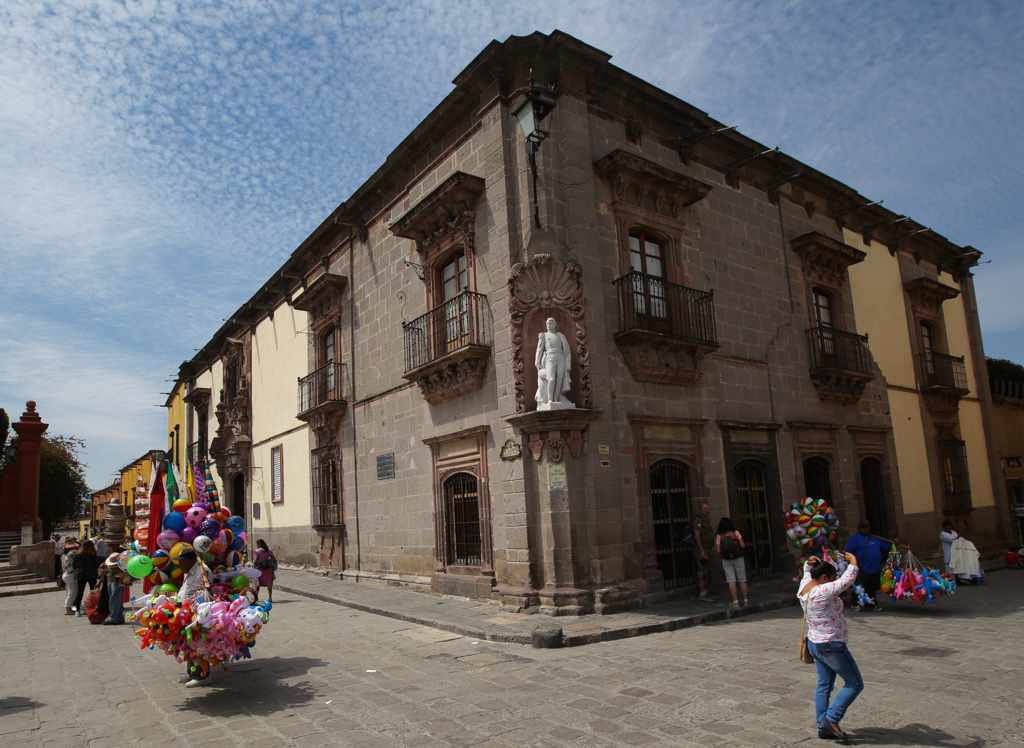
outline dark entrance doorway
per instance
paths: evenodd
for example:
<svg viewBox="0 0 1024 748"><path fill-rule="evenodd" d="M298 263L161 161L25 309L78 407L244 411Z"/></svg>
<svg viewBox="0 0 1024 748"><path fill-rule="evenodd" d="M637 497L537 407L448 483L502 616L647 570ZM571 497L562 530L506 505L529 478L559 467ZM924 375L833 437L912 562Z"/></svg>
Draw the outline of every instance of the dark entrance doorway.
<svg viewBox="0 0 1024 748"><path fill-rule="evenodd" d="M829 506L833 505L831 492L830 463L825 458L816 456L806 459L803 464L806 495L811 498L825 500Z"/></svg>
<svg viewBox="0 0 1024 748"><path fill-rule="evenodd" d="M480 522L478 481L476 477L467 473L457 473L444 482L444 493L446 509L447 551L447 561L448 565L477 566L481 565L482 548Z"/></svg>
<svg viewBox="0 0 1024 748"><path fill-rule="evenodd" d="M231 502L228 507L232 514L245 518L245 483L243 474L236 474L232 480Z"/></svg>
<svg viewBox="0 0 1024 748"><path fill-rule="evenodd" d="M697 583L695 564L692 548L683 542L691 521L688 479L688 466L675 460L662 460L650 467L650 481L655 549L657 564L663 575L665 588L669 589Z"/></svg>
<svg viewBox="0 0 1024 748"><path fill-rule="evenodd" d="M749 568L753 576L765 576L774 572L774 560L771 540L765 465L757 460L744 460L735 467L735 483L740 516L740 529L747 548L745 556Z"/></svg>
<svg viewBox="0 0 1024 748"><path fill-rule="evenodd" d="M880 460L869 457L861 461L861 473L865 510L865 518L870 522L872 533L884 537L890 537L884 498L882 464Z"/></svg>

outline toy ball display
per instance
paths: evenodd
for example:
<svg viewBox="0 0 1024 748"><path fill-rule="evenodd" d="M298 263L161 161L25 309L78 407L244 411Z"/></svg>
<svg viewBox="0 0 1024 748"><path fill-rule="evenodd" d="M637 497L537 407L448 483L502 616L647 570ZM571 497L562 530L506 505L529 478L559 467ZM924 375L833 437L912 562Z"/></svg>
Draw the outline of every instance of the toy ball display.
<svg viewBox="0 0 1024 748"><path fill-rule="evenodd" d="M158 535L156 541L157 547L165 551L169 550L179 543L181 539L178 533L170 530L166 530Z"/></svg>
<svg viewBox="0 0 1024 748"><path fill-rule="evenodd" d="M213 541L208 537L204 535L196 537L192 545L198 554L207 554L210 552Z"/></svg>
<svg viewBox="0 0 1024 748"><path fill-rule="evenodd" d="M149 557L142 555L135 555L130 559L126 565L126 569L131 576L138 579L146 578L153 570L153 564Z"/></svg>
<svg viewBox="0 0 1024 748"><path fill-rule="evenodd" d="M181 538L183 542L189 543L193 542L196 537L200 534L197 529L190 527L186 527L181 534Z"/></svg>
<svg viewBox="0 0 1024 748"><path fill-rule="evenodd" d="M166 572L169 578L172 582L176 582L180 583L183 578L184 574L180 567L175 564L167 568Z"/></svg>
<svg viewBox="0 0 1024 748"><path fill-rule="evenodd" d="M225 563L229 568L240 565L243 561L241 553L237 551L228 551L226 558Z"/></svg>
<svg viewBox="0 0 1024 748"><path fill-rule="evenodd" d="M154 570L146 579L155 586L159 586L168 583L170 578L168 574L159 570Z"/></svg>
<svg viewBox="0 0 1024 748"><path fill-rule="evenodd" d="M170 563L170 558L169 553L165 550L157 550L152 554L151 559L155 569L162 569Z"/></svg>
<svg viewBox="0 0 1024 748"><path fill-rule="evenodd" d="M175 501L172 506L173 511L184 514L186 512L192 507L192 503L186 498L182 498Z"/></svg>
<svg viewBox="0 0 1024 748"><path fill-rule="evenodd" d="M227 527L233 531L237 535L240 533L244 532L246 527L244 518L233 514L226 522Z"/></svg>
<svg viewBox="0 0 1024 748"><path fill-rule="evenodd" d="M171 560L176 562L181 553L185 550L191 547L189 544L183 542L179 542L172 547L169 551L169 557Z"/></svg>
<svg viewBox="0 0 1024 748"><path fill-rule="evenodd" d="M194 505L184 513L185 522L189 528L199 529L206 517L207 512L198 505Z"/></svg>
<svg viewBox="0 0 1024 748"><path fill-rule="evenodd" d="M198 532L202 535L212 538L216 537L219 535L221 528L219 522L213 519L205 519L198 528Z"/></svg>
<svg viewBox="0 0 1024 748"><path fill-rule="evenodd" d="M183 515L176 512L171 512L163 518L163 525L164 529L178 533L185 529L186 525Z"/></svg>
<svg viewBox="0 0 1024 748"><path fill-rule="evenodd" d="M211 540L211 551L215 554L219 554L225 552L228 547L224 540L223 533L220 533L215 539Z"/></svg>

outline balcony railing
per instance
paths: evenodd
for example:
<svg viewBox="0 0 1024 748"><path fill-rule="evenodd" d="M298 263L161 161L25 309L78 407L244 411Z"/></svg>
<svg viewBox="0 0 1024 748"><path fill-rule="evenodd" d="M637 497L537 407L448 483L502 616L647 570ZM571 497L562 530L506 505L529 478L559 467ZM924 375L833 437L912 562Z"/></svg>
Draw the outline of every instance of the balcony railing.
<svg viewBox="0 0 1024 748"><path fill-rule="evenodd" d="M969 390L964 356L956 357L933 351L918 354L918 358L924 377L925 386L948 388L968 392Z"/></svg>
<svg viewBox="0 0 1024 748"><path fill-rule="evenodd" d="M491 328L486 295L466 291L452 298L411 322L403 323L405 346L405 373L413 371L458 350L471 346L491 346Z"/></svg>
<svg viewBox="0 0 1024 748"><path fill-rule="evenodd" d="M186 457L190 463L197 464L206 459L205 450L202 449L202 442L197 440L187 445L186 450Z"/></svg>
<svg viewBox="0 0 1024 748"><path fill-rule="evenodd" d="M308 375L298 380L298 413L302 414L329 403L340 403L345 402L345 380L346 368L345 364L337 362L331 362L319 368Z"/></svg>
<svg viewBox="0 0 1024 748"><path fill-rule="evenodd" d="M613 281L619 297L619 332L642 329L716 345L717 341L713 300L713 292L706 292L671 283L639 272L630 272Z"/></svg>
<svg viewBox="0 0 1024 748"><path fill-rule="evenodd" d="M811 369L835 369L869 375L873 374L872 360L867 337L825 326L818 326L808 330L811 359Z"/></svg>

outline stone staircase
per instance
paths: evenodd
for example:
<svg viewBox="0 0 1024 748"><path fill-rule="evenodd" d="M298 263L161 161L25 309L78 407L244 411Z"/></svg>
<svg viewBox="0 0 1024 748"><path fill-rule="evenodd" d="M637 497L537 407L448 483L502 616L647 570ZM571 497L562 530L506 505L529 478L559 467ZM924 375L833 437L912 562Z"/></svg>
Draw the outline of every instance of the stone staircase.
<svg viewBox="0 0 1024 748"><path fill-rule="evenodd" d="M44 583L54 585L52 582L47 582L47 580L31 571L17 567L7 566L0 566L0 590L11 587L40 584Z"/></svg>
<svg viewBox="0 0 1024 748"><path fill-rule="evenodd" d="M10 551L12 547L21 543L21 534L18 532L0 532L0 563L9 563Z"/></svg>

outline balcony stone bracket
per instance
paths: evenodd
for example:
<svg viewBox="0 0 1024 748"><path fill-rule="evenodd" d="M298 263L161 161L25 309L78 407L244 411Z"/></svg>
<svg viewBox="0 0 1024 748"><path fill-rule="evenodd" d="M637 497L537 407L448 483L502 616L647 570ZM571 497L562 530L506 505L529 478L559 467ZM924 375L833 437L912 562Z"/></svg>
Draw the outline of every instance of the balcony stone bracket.
<svg viewBox="0 0 1024 748"><path fill-rule="evenodd" d="M566 446L573 458L579 458L584 444L583 433L591 423L599 419L603 411L592 409L577 408L564 410L544 411L533 411L518 415L504 417L505 421L517 428L529 438L528 446L534 459L539 462L546 446L549 459L553 462L561 462Z"/></svg>
<svg viewBox="0 0 1024 748"><path fill-rule="evenodd" d="M640 329L632 329L615 334L614 339L622 354L633 379L637 381L686 386L693 384L702 376L701 363L706 354L721 347L715 344L667 335L659 332Z"/></svg>
<svg viewBox="0 0 1024 748"><path fill-rule="evenodd" d="M523 414L534 405L533 393L529 391L536 383L536 377L533 373L533 347L530 347L529 377L524 348L524 335L528 338L535 332L543 331L544 319L553 315L559 322L566 321L571 322L571 331L560 324L559 328L566 336L574 350L571 369L572 389L569 399L575 399L577 407L590 408L593 401L586 313L586 301L581 280L582 268L574 259L560 261L543 252L532 256L528 264L516 263L510 269L507 280L513 360L513 379L516 414Z"/></svg>
<svg viewBox="0 0 1024 748"><path fill-rule="evenodd" d="M837 288L846 282L848 266L865 261L867 253L818 232L809 232L791 240L790 245L800 258L805 273L812 282Z"/></svg>
<svg viewBox="0 0 1024 748"><path fill-rule="evenodd" d="M490 347L481 345L468 345L441 357L403 375L406 380L417 383L425 400L432 406L440 404L478 390L482 388L487 370L487 360L490 354Z"/></svg>
<svg viewBox="0 0 1024 748"><path fill-rule="evenodd" d="M921 394L927 409L932 415L942 417L954 416L958 413L960 400L966 392L962 390L939 386L921 387Z"/></svg>
<svg viewBox="0 0 1024 748"><path fill-rule="evenodd" d="M864 374L843 369L823 368L819 368L810 370L810 377L820 400L827 402L838 402L844 404L856 404L863 395L867 383L874 379L874 374Z"/></svg>
<svg viewBox="0 0 1024 748"><path fill-rule="evenodd" d="M322 445L330 442L336 434L347 409L348 402L343 400L329 400L304 412L297 414L296 418L307 423L312 431L319 437L318 443Z"/></svg>

